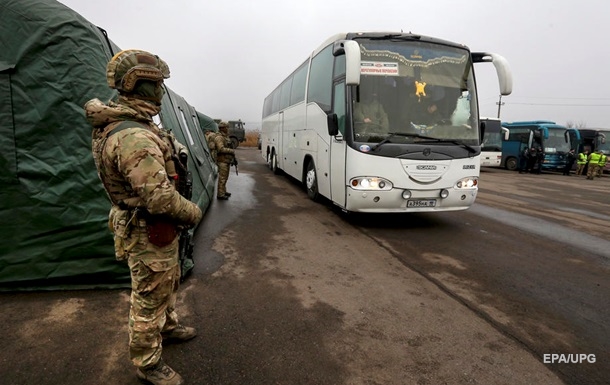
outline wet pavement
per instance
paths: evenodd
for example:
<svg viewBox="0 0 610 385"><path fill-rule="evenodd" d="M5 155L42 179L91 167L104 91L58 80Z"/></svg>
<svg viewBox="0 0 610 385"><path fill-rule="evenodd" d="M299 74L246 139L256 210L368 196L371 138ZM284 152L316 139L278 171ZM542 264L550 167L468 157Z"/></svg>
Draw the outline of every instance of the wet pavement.
<svg viewBox="0 0 610 385"><path fill-rule="evenodd" d="M479 197L481 204L464 213L437 216L421 215L402 217L397 222L359 223L348 220L331 207L311 202L297 183L270 173L256 149L238 148L239 176L232 172L227 186L233 195L229 201L214 201L196 233L195 269L182 286L177 310L185 324L196 326L200 335L189 343L164 346L164 359L184 376L188 384L343 384L350 385L397 384L545 384L582 383L546 364L527 340L501 326L502 304L478 295L474 279L498 274L497 287L512 279L491 265L481 268L461 255L465 243L483 233L495 238L500 228L518 226L531 208L517 206L509 199L498 204L493 200L513 194L501 183L492 193L484 186ZM139 384L127 356L127 334L128 290L74 291L0 294L1 339L0 380L6 385L47 384ZM566 239L563 226L596 237L596 243L584 240L594 254L604 252L606 243L577 220L569 221L555 209L539 213L545 222L527 221L527 233ZM484 253L497 245L484 238L468 247ZM602 223L610 213L586 205L572 209L598 212ZM508 313L508 323L526 320ZM481 179L507 179L499 173ZM575 233L574 246L581 245L580 235ZM452 280L465 271L465 280ZM483 304L495 317L476 306ZM524 199L537 200L531 192ZM473 287L463 286L472 279ZM593 192L602 196L602 188Z"/></svg>

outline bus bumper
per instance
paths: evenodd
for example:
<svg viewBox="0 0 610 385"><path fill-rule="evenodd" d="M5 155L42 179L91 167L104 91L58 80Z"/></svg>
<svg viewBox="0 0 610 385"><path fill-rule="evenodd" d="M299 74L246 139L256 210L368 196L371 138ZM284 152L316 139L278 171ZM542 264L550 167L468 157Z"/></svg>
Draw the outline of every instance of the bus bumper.
<svg viewBox="0 0 610 385"><path fill-rule="evenodd" d="M477 187L471 188L453 188L443 189L449 192L446 198L441 198L441 189L425 190L411 190L411 196L407 199L403 198L404 189L394 188L388 191L364 191L348 188L347 195L346 205L345 209L350 212L376 213L391 212L399 213L412 212L435 212L465 210L469 208L475 201L478 191Z"/></svg>

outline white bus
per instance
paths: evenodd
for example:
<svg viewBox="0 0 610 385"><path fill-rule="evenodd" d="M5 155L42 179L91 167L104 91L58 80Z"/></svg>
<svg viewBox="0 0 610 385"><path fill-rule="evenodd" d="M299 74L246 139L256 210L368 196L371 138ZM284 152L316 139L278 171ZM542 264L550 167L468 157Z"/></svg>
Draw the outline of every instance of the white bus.
<svg viewBox="0 0 610 385"><path fill-rule="evenodd" d="M498 75L501 95L509 95L512 89L512 76L505 59L497 54L471 52L464 45L409 33L358 32L335 35L327 40L318 48L264 100L261 137L261 154L275 173L280 171L302 182L311 200L326 198L346 212L397 212L461 210L469 208L476 199L480 169L481 135L473 62L493 62Z"/></svg>
<svg viewBox="0 0 610 385"><path fill-rule="evenodd" d="M481 145L481 157L480 155L481 163L480 161L481 167L500 167L502 158L502 144L503 140L508 140L509 130L501 125L501 120L497 118L485 118L481 117L481 124L484 129L483 139Z"/></svg>

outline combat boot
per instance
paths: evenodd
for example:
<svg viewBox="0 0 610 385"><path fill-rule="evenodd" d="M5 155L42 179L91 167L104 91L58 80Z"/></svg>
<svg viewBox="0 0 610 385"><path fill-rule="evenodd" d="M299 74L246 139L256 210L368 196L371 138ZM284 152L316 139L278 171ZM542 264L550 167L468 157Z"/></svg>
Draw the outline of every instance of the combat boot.
<svg viewBox="0 0 610 385"><path fill-rule="evenodd" d="M136 372L137 377L141 380L156 385L183 385L184 381L182 377L170 367L163 362L164 361L160 359L158 363L146 367L138 368Z"/></svg>
<svg viewBox="0 0 610 385"><path fill-rule="evenodd" d="M164 341L169 342L182 342L187 341L193 338L197 335L196 329L192 327L182 326L184 325L178 325L175 329L165 332L161 332L162 337Z"/></svg>

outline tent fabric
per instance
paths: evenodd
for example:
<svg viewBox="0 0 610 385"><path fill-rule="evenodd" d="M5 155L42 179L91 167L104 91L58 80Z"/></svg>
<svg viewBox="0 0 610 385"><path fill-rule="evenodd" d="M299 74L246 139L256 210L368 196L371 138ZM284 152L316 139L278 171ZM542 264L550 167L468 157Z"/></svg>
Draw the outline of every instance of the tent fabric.
<svg viewBox="0 0 610 385"><path fill-rule="evenodd" d="M0 234L0 291L129 287L129 271L126 265L115 260L112 237L106 225L110 204L97 175L91 152L91 128L85 119L83 106L90 99L110 100L117 94L107 86L105 74L106 64L119 49L103 31L69 8L53 0L3 0L0 5ZM199 124L199 113L180 96L168 88L158 123L174 132L178 139L189 148L189 166L193 173L193 199L205 213L212 200L216 171Z"/></svg>
<svg viewBox="0 0 610 385"><path fill-rule="evenodd" d="M197 113L197 117L199 120L200 127L205 131L211 131L218 132L218 125L217 121L207 116L200 113Z"/></svg>

